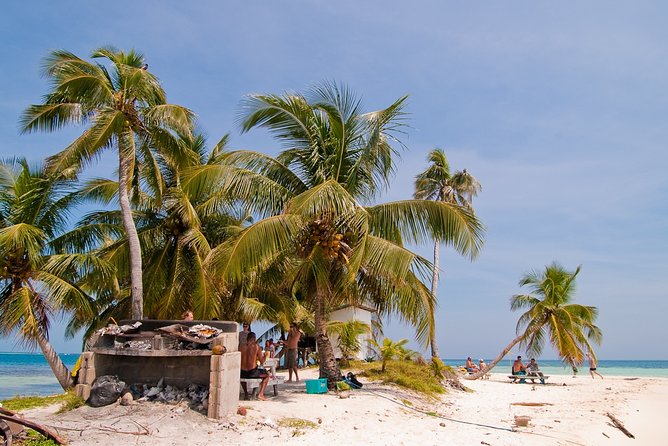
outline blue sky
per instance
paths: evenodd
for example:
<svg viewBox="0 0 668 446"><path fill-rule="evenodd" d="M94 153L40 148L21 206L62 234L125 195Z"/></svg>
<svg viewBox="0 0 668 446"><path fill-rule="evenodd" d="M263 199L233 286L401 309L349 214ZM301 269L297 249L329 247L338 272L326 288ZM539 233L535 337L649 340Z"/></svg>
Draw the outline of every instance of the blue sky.
<svg viewBox="0 0 668 446"><path fill-rule="evenodd" d="M610 2L501 2L275 1L245 2L116 1L113 5L93 2L12 2L4 5L0 23L0 154L39 160L64 148L79 131L75 127L52 134L18 135L18 117L27 105L38 102L48 86L39 75L40 62L52 49L66 49L86 58L94 48L110 44L123 49L135 48L145 54L151 70L161 79L171 101L196 111L201 129L214 141L231 131L233 147L277 153L279 145L260 129L241 136L234 117L245 93L301 91L322 80L342 81L362 96L366 110L382 108L407 93L411 126L391 189L378 200L387 201L411 197L414 175L425 168L427 151L437 146L445 150L453 169L467 168L485 188L473 205L488 229L484 251L473 264L444 247L441 256L445 272L439 290L438 331L443 357L494 357L513 337L517 315L509 311L509 297L521 291L516 284L523 272L541 268L555 260L572 269L581 264L577 301L599 307L604 340L597 352L602 359L668 359L668 332L663 320L668 311L668 175L668 120L668 5L658 1ZM52 340L60 352L78 351L80 341L64 341L60 327L53 327ZM386 334L393 338L412 337L412 331L394 319L387 324ZM115 163L112 157L96 165L88 174L112 176ZM0 339L0 352L15 348L14 339ZM420 252L429 257L430 247L418 247Z"/></svg>

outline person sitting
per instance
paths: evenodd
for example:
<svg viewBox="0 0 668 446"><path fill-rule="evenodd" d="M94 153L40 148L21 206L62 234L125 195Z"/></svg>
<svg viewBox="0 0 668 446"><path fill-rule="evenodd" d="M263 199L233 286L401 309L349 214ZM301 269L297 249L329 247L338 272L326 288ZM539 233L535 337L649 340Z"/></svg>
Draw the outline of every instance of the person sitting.
<svg viewBox="0 0 668 446"><path fill-rule="evenodd" d="M265 370L258 367L256 363L264 364L265 358L260 347L256 342L256 334L248 331L246 344L240 347L241 359L241 368L240 377L243 379L262 379L258 392L258 400L265 400L264 393L269 380L269 375ZM242 387L244 391L244 398L248 400L248 395L246 383L242 382Z"/></svg>
<svg viewBox="0 0 668 446"><path fill-rule="evenodd" d="M274 358L275 356L275 347L274 343L273 338L271 338L266 340L265 345L264 352L265 350L265 356L268 358Z"/></svg>
<svg viewBox="0 0 668 446"><path fill-rule="evenodd" d="M194 317L193 312L190 310L188 310L182 313L182 320L187 321L193 321Z"/></svg>
<svg viewBox="0 0 668 446"><path fill-rule="evenodd" d="M539 376L540 378L540 382L545 385L545 381L543 373L539 370L539 366L534 358L531 358L530 362L526 367L527 372L528 370L528 375L526 376Z"/></svg>
<svg viewBox="0 0 668 446"><path fill-rule="evenodd" d="M512 374L515 375L526 375L526 369L523 363L522 362L522 358L521 356L517 356L517 358L514 362L512 368ZM519 383L526 383L525 379L520 379Z"/></svg>
<svg viewBox="0 0 668 446"><path fill-rule="evenodd" d="M468 357L466 363L465 367L468 373L471 374L479 371L478 367L474 364L471 357Z"/></svg>
<svg viewBox="0 0 668 446"><path fill-rule="evenodd" d="M478 364L479 370L484 371L486 370L487 366L483 359L480 359ZM483 376L483 379L489 379L490 375L489 373L485 373Z"/></svg>

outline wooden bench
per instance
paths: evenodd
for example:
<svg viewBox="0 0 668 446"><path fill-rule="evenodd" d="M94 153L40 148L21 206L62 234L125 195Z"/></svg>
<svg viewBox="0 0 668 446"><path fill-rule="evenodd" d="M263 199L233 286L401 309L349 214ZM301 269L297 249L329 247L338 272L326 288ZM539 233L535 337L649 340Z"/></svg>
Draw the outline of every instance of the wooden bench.
<svg viewBox="0 0 668 446"><path fill-rule="evenodd" d="M542 376L542 377L536 374L528 374L526 375L508 375L508 378L511 379L511 383L521 382L519 381L522 380L531 380L532 383L535 384L535 380L541 380L546 381L551 377L546 375ZM545 384L545 382L542 383Z"/></svg>
<svg viewBox="0 0 668 446"><path fill-rule="evenodd" d="M244 398L247 399L249 390L251 394L251 398L254 398L257 391L263 379L256 378L254 379L240 378L240 390L244 392ZM274 377L276 378L270 378L266 387L273 386L274 396L278 396L277 386L283 384L286 378L279 376Z"/></svg>

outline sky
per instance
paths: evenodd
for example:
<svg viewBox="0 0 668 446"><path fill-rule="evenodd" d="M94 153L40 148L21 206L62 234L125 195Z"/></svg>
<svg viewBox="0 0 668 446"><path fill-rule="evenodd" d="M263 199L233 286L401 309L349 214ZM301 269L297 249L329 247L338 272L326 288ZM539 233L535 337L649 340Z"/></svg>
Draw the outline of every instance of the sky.
<svg viewBox="0 0 668 446"><path fill-rule="evenodd" d="M211 145L229 131L232 148L257 150L274 155L281 149L264 129L241 134L236 118L241 100L249 93L301 92L322 81L342 82L362 97L364 111L381 109L408 93L409 126L392 186L375 201L382 202L411 198L415 175L427 167L427 153L437 146L444 150L453 170L468 169L484 186L473 206L487 229L483 251L474 262L460 257L449 247L441 247L442 276L438 291L437 332L443 358L494 357L514 336L518 313L510 312L509 297L524 292L516 283L527 270L541 269L556 260L571 271L582 264L575 301L599 308L598 326L603 330L603 343L596 349L599 359L668 359L668 330L663 320L668 312L668 150L668 27L668 3L657 1L536 2L532 1L336 1L279 0L246 2L118 1L111 3L44 1L6 3L0 21L0 157L22 156L36 162L63 149L81 130L73 127L49 134L19 135L18 117L28 105L38 103L49 87L39 73L43 59L51 50L66 49L86 59L94 49L107 45L144 52L150 70L160 78L170 101L187 107L197 113L199 128L208 135ZM50 337L58 352L79 352L81 339L64 340L62 324L55 324ZM394 318L386 322L385 334L394 339L413 338L413 330ZM113 177L115 162L111 156L93 166L86 175ZM0 351L21 350L14 338L0 338ZM417 246L416 251L431 257L431 246ZM549 348L543 358L555 358Z"/></svg>

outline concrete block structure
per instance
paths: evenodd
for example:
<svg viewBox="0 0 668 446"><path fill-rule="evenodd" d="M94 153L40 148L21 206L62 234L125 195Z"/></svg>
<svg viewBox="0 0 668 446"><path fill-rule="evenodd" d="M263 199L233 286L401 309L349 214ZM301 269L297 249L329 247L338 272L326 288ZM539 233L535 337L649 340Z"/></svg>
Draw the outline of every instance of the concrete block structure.
<svg viewBox="0 0 668 446"><path fill-rule="evenodd" d="M75 389L76 394L85 399L89 398L91 386L97 376L115 375L127 384L139 384L156 385L161 379L164 384L186 389L191 384L209 387L209 396L208 417L217 419L236 412L239 396L240 356L238 349L238 326L237 322L217 321L194 321L144 320L137 334L105 335L99 337L89 351L83 353L78 383ZM226 353L219 355L213 355L210 349L178 349L178 341L157 329L174 324L189 326L204 324L223 330L221 334L212 340L210 346L223 345L226 349ZM119 325L129 325L136 321L121 321ZM127 347L137 341L142 348Z"/></svg>

